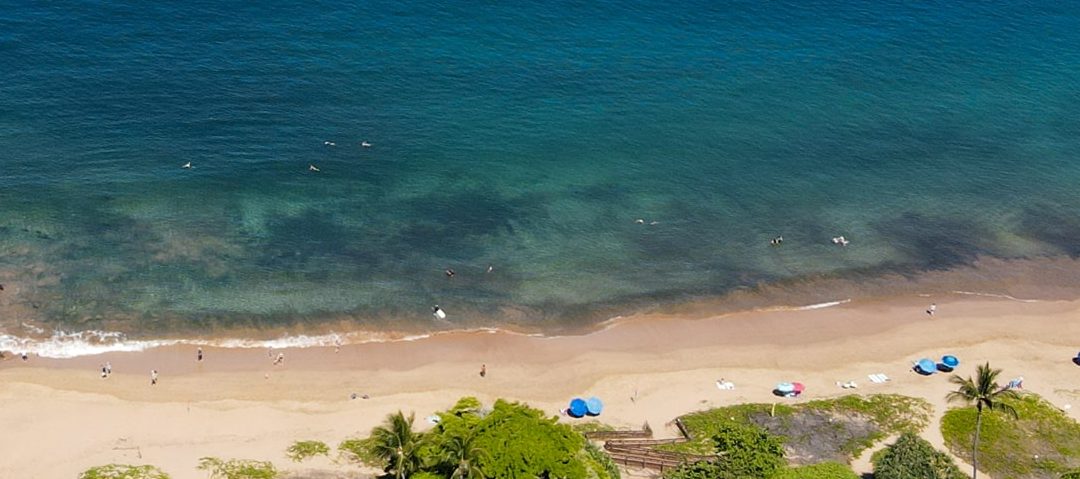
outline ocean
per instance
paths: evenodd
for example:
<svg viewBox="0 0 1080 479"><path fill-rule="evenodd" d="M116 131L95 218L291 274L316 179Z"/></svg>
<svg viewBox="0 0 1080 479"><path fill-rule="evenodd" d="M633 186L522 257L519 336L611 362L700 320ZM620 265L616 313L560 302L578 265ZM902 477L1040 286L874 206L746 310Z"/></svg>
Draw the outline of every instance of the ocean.
<svg viewBox="0 0 1080 479"><path fill-rule="evenodd" d="M1080 121L1080 4L1073 2L738 1L400 2L35 2L0 0L0 285L0 333L11 349L27 346L29 337L103 331L130 339L271 336L353 330L425 332L489 326L544 333L580 330L617 315L724 297L734 292L841 278L903 277L972 266L983 258L1024 260L1080 256ZM434 304L448 313L443 321L432 316ZM842 234L851 244L841 248L830 240Z"/></svg>

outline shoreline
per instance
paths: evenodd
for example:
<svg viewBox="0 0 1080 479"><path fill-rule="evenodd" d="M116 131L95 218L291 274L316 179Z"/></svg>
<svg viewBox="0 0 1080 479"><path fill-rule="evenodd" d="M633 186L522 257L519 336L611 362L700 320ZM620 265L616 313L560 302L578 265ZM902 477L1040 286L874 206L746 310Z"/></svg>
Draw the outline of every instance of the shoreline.
<svg viewBox="0 0 1080 479"><path fill-rule="evenodd" d="M491 333L551 338L589 335L636 318L673 316L700 319L721 316L839 307L851 302L861 303L898 300L911 297L957 299L978 298L1025 302L1063 301L1080 297L1080 259L1049 257L1032 259L1012 259L982 258L973 265L945 270L926 271L910 277L892 273L866 278L825 277L792 279L735 290L721 296L688 300L680 303L660 303L619 314L573 328L556 328L550 331L520 324L484 325L483 321L471 321L479 325L439 328L365 329L366 324L343 319L324 323L263 328L238 328L219 330L209 335L177 333L157 335L130 335L120 331L84 330L47 332L45 327L22 321L19 327L30 334L18 335L0 327L0 351L12 354L28 353L49 358L67 358L119 352L132 352L183 345L242 349L318 347L421 340L432 337L458 334Z"/></svg>
<svg viewBox="0 0 1080 479"><path fill-rule="evenodd" d="M17 354L24 352L55 358L71 357L121 351L139 351L157 347L183 345L241 348L331 347L336 344L411 341L439 335L492 331L529 336L552 337L589 335L631 318L664 315L697 318L768 311L839 306L847 302L879 301L916 296L955 297L982 297L1022 301L1056 301L1080 298L1080 258L1054 256L1023 259L979 258L968 265L938 270L934 269L907 273L892 271L873 273L854 271L798 277L734 289L718 296L690 297L648 303L640 298L617 307L598 304L590 314L594 318L573 326L561 320L550 324L529 320L496 323L490 318L473 318L464 312L451 311L452 320L420 322L413 317L396 322L383 318L373 323L347 314L331 314L327 319L261 327L228 327L211 329L209 333L184 330L164 333L138 332L110 328L77 330L52 327L50 322L37 320L20 306L18 287L9 287L6 295L0 295L0 313L6 315L8 324L0 326L0 351ZM396 323L401 327L385 328Z"/></svg>
<svg viewBox="0 0 1080 479"><path fill-rule="evenodd" d="M597 395L606 401L605 413L598 419L618 427L638 427L647 420L659 437L676 434L668 423L678 415L709 407L746 402L776 402L770 390L777 382L799 380L809 387L801 401L850 394L894 393L926 398L935 406L935 419L945 410L944 396L951 386L942 374L924 378L909 371L911 360L955 353L962 361L956 373L967 376L984 360L1004 370L1003 377L1025 376L1025 386L1059 407L1080 402L1077 367L1070 361L1080 342L1080 300L1027 302L968 296L950 298L913 296L852 302L820 309L745 312L704 318L662 314L632 316L588 335L544 337L485 332L437 335L413 341L345 345L336 353L333 347L284 349L285 365L275 366L265 350L204 348L205 361L195 362L195 346L185 345L73 358L0 361L0 422L29 432L0 438L0 446L20 459L0 468L1 476L71 477L87 467L112 462L156 463L176 478L202 477L193 468L198 458L207 455L271 460L282 469L303 470L284 459L284 450L293 440L318 439L333 445L349 436L363 435L393 410L416 411L418 428L428 427L421 418L452 405L460 396L473 395L488 403L498 397L524 401L553 415L572 397ZM73 453L61 461L39 461L60 447ZM736 391L718 391L714 383L719 377L736 383ZM865 376L885 372L893 381L872 385ZM343 473L357 467L326 462L318 467ZM940 448L940 432L932 424L923 434ZM137 459L118 446L120 439L138 445ZM104 361L112 362L114 374L104 381L98 374ZM859 389L840 389L834 382L857 380ZM159 385L149 386L149 369L161 371ZM933 300L938 306L936 317L929 318L924 309ZM481 364L487 364L487 377L477 375ZM348 399L353 392L371 399ZM1078 407L1067 411L1076 420Z"/></svg>

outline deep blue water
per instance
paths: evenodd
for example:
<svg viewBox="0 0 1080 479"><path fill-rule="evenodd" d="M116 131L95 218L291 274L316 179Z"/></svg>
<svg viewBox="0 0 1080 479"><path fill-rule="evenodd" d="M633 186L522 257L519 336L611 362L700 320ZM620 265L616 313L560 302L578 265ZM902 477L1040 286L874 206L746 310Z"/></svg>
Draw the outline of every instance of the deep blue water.
<svg viewBox="0 0 1080 479"><path fill-rule="evenodd" d="M697 299L764 282L883 271L914 273L966 264L983 254L1008 258L1080 253L1080 157L1080 2L736 2L277 2L251 5L228 2L0 2L0 282L5 283L3 325L30 322L149 331L182 330L346 320L373 327L519 323L550 329L651 304ZM429 307L437 303L450 313L449 323L432 323ZM828 240L842 233L853 243L841 249ZM767 242L778 233L786 239L778 249Z"/></svg>

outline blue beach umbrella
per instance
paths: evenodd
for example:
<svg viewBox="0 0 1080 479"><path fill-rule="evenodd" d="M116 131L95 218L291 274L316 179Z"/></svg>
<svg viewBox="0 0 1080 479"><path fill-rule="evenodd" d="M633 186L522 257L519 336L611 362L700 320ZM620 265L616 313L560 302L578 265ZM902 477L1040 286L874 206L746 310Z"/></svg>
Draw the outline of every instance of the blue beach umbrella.
<svg viewBox="0 0 1080 479"><path fill-rule="evenodd" d="M795 388L794 384L787 382L779 383L776 387L776 391L783 393L789 393L794 392Z"/></svg>
<svg viewBox="0 0 1080 479"><path fill-rule="evenodd" d="M592 416L596 416L600 414L603 408L603 404L601 400L594 396L586 400L587 413Z"/></svg>
<svg viewBox="0 0 1080 479"><path fill-rule="evenodd" d="M950 355L946 355L942 357L942 364L943 364L950 369L956 368L960 363L959 359L954 356Z"/></svg>
<svg viewBox="0 0 1080 479"><path fill-rule="evenodd" d="M585 400L579 398L575 398L569 402L568 414L573 417L578 418L585 416L588 412L588 408Z"/></svg>
<svg viewBox="0 0 1080 479"><path fill-rule="evenodd" d="M936 365L934 361L927 358L923 358L918 361L917 367L922 373L927 374L933 374L936 370Z"/></svg>

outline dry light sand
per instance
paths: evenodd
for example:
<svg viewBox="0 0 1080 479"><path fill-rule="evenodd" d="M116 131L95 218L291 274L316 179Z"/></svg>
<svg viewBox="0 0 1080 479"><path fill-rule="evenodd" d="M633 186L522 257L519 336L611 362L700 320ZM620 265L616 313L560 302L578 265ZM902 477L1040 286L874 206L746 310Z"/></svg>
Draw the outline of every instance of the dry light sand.
<svg viewBox="0 0 1080 479"><path fill-rule="evenodd" d="M1070 361L1080 347L1080 301L1025 302L964 296L914 297L855 302L825 309L760 311L701 319L649 315L625 319L589 335L545 338L499 333L454 333L413 341L345 346L336 354L332 348L285 350L285 365L273 366L266 350L206 349L206 360L196 364L194 346L161 348L139 353L119 353L65 360L7 358L0 368L0 478L73 478L89 466L111 463L155 464L178 479L207 477L194 467L202 456L269 460L285 471L323 470L327 477L365 477L356 466L320 460L300 465L290 464L283 452L293 440L316 439L335 446L342 438L362 436L393 410L415 411L419 427L428 427L422 418L452 405L460 396L475 395L487 403L499 397L525 401L554 415L574 396L600 396L607 404L601 420L620 427L637 427L647 421L660 436L674 436L670 421L680 414L708 407L745 402L802 401L851 393L834 385L838 381L857 380L857 393L895 393L923 397L935 405L935 420L940 417L950 386L944 373L925 378L909 371L912 360L952 353L961 358L960 375L970 375L977 363L989 361L1008 378L1024 375L1026 387L1060 407L1080 402L1080 369ZM769 391L781 381L803 381L808 393L796 400L774 398ZM893 381L879 386L866 380L869 373L886 373ZM737 384L736 390L718 391L714 382L722 377ZM934 424L923 435L941 447L941 434ZM112 362L114 373L108 380L99 378L100 364ZM938 302L936 318L923 313L930 301ZM149 370L160 370L160 384L149 385ZM370 399L348 399L352 392L370 395ZM487 364L487 378L479 377L480 364ZM865 461L856 461L855 468L865 471ZM1076 419L1079 407L1067 411Z"/></svg>

